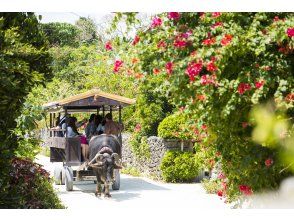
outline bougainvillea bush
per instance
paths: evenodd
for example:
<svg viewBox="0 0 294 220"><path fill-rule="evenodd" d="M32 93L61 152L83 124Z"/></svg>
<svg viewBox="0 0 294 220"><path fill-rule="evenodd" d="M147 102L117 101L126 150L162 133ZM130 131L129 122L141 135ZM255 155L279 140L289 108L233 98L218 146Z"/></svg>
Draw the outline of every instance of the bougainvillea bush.
<svg viewBox="0 0 294 220"><path fill-rule="evenodd" d="M45 209L52 208L64 208L59 199L55 193L52 185L52 181L49 176L48 172L42 168L42 166L27 159L14 158L11 163L12 168L9 174L10 177L9 182L9 193L6 199L5 205L0 203L0 207L5 208L34 208L32 209L41 208Z"/></svg>
<svg viewBox="0 0 294 220"><path fill-rule="evenodd" d="M283 109L287 118L293 123L293 105L294 39L293 33L294 23L294 13L182 13L172 12L159 14L152 17L149 27L138 32L139 42L131 46L128 52L131 56L137 57L140 61L133 65L125 63L131 70L141 75L138 81L144 82L160 76L165 78L158 86L157 92L165 95L171 104L190 115L189 120L194 126L194 134L195 138L207 143L219 152L222 164L224 189L221 195L233 200L240 195L247 195L267 189L276 188L284 177L290 175L288 170L282 169L288 165L279 160L279 150L255 143L251 137L253 125L249 118L249 114L253 106L272 100L277 109ZM201 130L205 130L205 136Z"/></svg>

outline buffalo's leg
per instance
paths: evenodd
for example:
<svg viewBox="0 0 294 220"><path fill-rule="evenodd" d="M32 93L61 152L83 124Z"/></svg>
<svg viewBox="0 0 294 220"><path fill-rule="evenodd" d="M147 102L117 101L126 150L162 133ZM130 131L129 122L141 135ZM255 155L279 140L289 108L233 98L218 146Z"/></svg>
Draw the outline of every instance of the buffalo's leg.
<svg viewBox="0 0 294 220"><path fill-rule="evenodd" d="M97 196L101 196L102 190L101 181L100 176L99 176L97 171L95 171L96 176L97 180L96 188L95 195Z"/></svg>
<svg viewBox="0 0 294 220"><path fill-rule="evenodd" d="M105 192L104 193L105 197L109 197L107 198L111 197L109 190L110 186L109 184L105 184L104 188L105 186Z"/></svg>

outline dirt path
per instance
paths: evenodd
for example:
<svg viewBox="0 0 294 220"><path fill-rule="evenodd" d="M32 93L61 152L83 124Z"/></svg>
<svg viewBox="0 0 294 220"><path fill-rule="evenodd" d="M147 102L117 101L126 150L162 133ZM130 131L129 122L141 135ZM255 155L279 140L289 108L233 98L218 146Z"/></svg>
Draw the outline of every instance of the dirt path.
<svg viewBox="0 0 294 220"><path fill-rule="evenodd" d="M96 185L91 181L74 182L74 190L70 192L65 191L65 186L59 185L55 185L58 195L64 204L66 206L70 209L83 208L105 207L105 208L114 206L121 208L140 208L144 207L153 208L161 207L168 208L208 209L206 208L212 209L216 208L217 209L229 208L218 196L206 194L200 183L190 184L171 184L156 182L146 178L133 177L128 175L121 175L121 186L119 191L111 191L112 198L97 198L94 194ZM53 173L54 168L54 164L50 162L48 157L38 156L37 162L44 165L44 168Z"/></svg>

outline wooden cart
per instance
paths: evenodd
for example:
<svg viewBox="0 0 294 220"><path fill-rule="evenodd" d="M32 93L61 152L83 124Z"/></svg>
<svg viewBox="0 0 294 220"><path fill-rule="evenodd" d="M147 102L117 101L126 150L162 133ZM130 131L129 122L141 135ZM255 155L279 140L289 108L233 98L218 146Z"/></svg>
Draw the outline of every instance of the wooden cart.
<svg viewBox="0 0 294 220"><path fill-rule="evenodd" d="M102 114L103 118L106 112L118 111L119 123L122 123L121 110L125 107L132 104L135 104L135 100L112 94L103 92L97 89L96 89L58 101L48 103L43 106L49 115L49 137L46 145L50 147L50 162L62 162L63 166L55 166L54 175L55 183L65 185L67 191L71 191L73 188L73 184L75 180L96 180L96 178L93 174L92 170L86 167L81 154L81 145L79 137L70 138L66 137L60 137L60 134L64 133L66 129L65 130L59 129L54 129L55 125L54 123L57 117L68 114L84 112ZM112 186L113 190L119 190L120 186L120 177L119 170L115 170L115 181ZM122 139L120 134L118 138L121 146L120 148L119 155L121 158Z"/></svg>

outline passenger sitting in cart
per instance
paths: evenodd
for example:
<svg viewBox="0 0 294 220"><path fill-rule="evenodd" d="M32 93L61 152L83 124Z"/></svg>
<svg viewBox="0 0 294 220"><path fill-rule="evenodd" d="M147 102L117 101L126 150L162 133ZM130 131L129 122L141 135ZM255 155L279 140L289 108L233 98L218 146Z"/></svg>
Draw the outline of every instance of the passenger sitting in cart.
<svg viewBox="0 0 294 220"><path fill-rule="evenodd" d="M112 116L111 112L110 114L109 112L107 115L106 113L105 119L106 123L105 124L105 129L104 133L107 134L116 135L114 136L118 137L120 133L123 129L123 125L117 122L113 121Z"/></svg>
<svg viewBox="0 0 294 220"><path fill-rule="evenodd" d="M79 136L80 138L81 145L82 149L82 154L84 158L85 161L87 161L89 157L89 146L87 140L85 136L80 134L77 130L76 123L76 119L74 117L70 117L68 120L68 123L66 133L66 137L75 137Z"/></svg>
<svg viewBox="0 0 294 220"><path fill-rule="evenodd" d="M96 134L97 134L99 135L104 133L105 127L105 121L101 115L97 115L96 118L97 127L96 130Z"/></svg>
<svg viewBox="0 0 294 220"><path fill-rule="evenodd" d="M96 130L96 126L95 119L97 117L96 114L91 114L89 120L89 121L85 129L85 133L88 140L90 140L90 139L94 134Z"/></svg>

